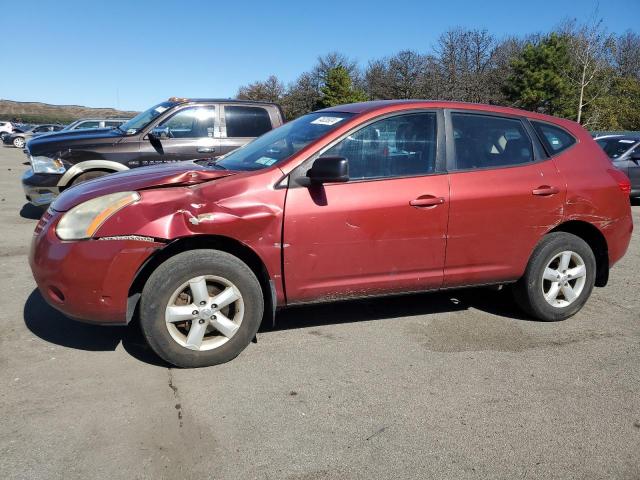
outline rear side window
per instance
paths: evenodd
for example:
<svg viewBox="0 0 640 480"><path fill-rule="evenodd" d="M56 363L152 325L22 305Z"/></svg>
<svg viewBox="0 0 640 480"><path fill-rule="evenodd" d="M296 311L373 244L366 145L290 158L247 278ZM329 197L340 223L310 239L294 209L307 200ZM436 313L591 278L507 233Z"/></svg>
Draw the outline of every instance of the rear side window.
<svg viewBox="0 0 640 480"><path fill-rule="evenodd" d="M105 121L105 126L108 127L115 127L119 126L124 122L120 121Z"/></svg>
<svg viewBox="0 0 640 480"><path fill-rule="evenodd" d="M543 142L547 150L551 154L556 154L568 148L576 143L576 139L565 130L559 127L548 124L535 121L531 121L531 123Z"/></svg>
<svg viewBox="0 0 640 480"><path fill-rule="evenodd" d="M269 115L266 109L260 107L242 106L224 106L227 137L257 137L271 130L271 123Z"/></svg>
<svg viewBox="0 0 640 480"><path fill-rule="evenodd" d="M528 163L533 161L533 151L531 142L521 121L516 119L505 118L485 115L457 113L453 112L451 116L455 147L456 169L495 168Z"/></svg>

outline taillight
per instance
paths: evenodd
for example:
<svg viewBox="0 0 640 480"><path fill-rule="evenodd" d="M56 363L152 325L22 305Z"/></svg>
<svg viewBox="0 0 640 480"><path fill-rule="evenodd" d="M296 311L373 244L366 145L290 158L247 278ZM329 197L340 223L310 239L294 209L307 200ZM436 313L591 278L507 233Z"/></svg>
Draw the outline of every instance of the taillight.
<svg viewBox="0 0 640 480"><path fill-rule="evenodd" d="M631 191L631 183L629 179L626 174L619 170L615 169L607 169L608 173L612 176L617 183L621 191L627 195L630 195Z"/></svg>

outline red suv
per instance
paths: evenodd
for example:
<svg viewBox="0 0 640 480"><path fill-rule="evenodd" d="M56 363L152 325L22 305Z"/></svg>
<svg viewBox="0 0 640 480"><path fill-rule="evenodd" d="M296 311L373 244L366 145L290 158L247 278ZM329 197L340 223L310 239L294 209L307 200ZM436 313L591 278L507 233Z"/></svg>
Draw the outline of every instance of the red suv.
<svg viewBox="0 0 640 480"><path fill-rule="evenodd" d="M97 324L126 324L137 314L145 337L158 356L175 365L189 367L218 364L236 357L253 338L263 320L272 321L277 308L308 302L479 285L511 284L519 306L539 320L561 320L579 312L595 286L606 286L610 269L627 251L633 227L629 201L629 180L615 168L585 129L570 121L508 108L460 103L416 101L386 101L345 105L311 113L270 132L214 162L176 164L138 169L101 178L70 188L58 198L36 227L29 261L41 293L49 303L67 315Z"/></svg>

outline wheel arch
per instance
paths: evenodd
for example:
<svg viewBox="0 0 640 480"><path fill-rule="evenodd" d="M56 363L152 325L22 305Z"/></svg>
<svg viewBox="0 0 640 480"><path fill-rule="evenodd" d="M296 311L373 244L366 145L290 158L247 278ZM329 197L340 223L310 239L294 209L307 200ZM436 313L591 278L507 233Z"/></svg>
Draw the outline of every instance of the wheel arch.
<svg viewBox="0 0 640 480"><path fill-rule="evenodd" d="M596 261L596 273L595 286L600 287L606 286L608 282L609 272L609 264L608 245L605 237L599 229L588 222L576 220L572 220L563 223L557 226L548 233L559 232L566 232L577 236L586 242L593 251Z"/></svg>
<svg viewBox="0 0 640 480"><path fill-rule="evenodd" d="M111 173L121 171L130 170L127 166L117 162L108 160L86 160L78 163L70 167L63 175L58 182L57 187L64 188L70 185L76 177L86 172L99 170L100 171L107 171Z"/></svg>
<svg viewBox="0 0 640 480"><path fill-rule="evenodd" d="M177 254L187 251L201 249L213 249L220 250L235 256L245 263L255 274L261 286L265 305L265 312L262 322L270 322L272 327L275 320L276 300L275 286L264 263L258 254L248 246L230 237L214 235L200 235L192 237L183 237L173 240L149 258L137 272L129 289L127 307L127 324L136 316L140 297L145 284L153 272L164 262Z"/></svg>

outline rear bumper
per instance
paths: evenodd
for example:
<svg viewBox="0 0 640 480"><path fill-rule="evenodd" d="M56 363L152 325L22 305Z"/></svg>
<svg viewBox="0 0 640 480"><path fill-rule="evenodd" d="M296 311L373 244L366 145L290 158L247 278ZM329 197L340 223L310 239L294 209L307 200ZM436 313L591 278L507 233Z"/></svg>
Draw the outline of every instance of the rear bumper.
<svg viewBox="0 0 640 480"><path fill-rule="evenodd" d="M50 204L60 193L60 188L56 185L63 175L59 174L35 173L30 168L22 175L22 185L27 200L35 206L44 206Z"/></svg>
<svg viewBox="0 0 640 480"><path fill-rule="evenodd" d="M29 261L38 288L45 300L53 307L71 318L89 323L114 325L127 324L127 307L128 291L137 272L148 258L165 244L135 240L89 240L66 242L59 240L55 234L55 226L62 214L46 212L36 228L32 242Z"/></svg>

